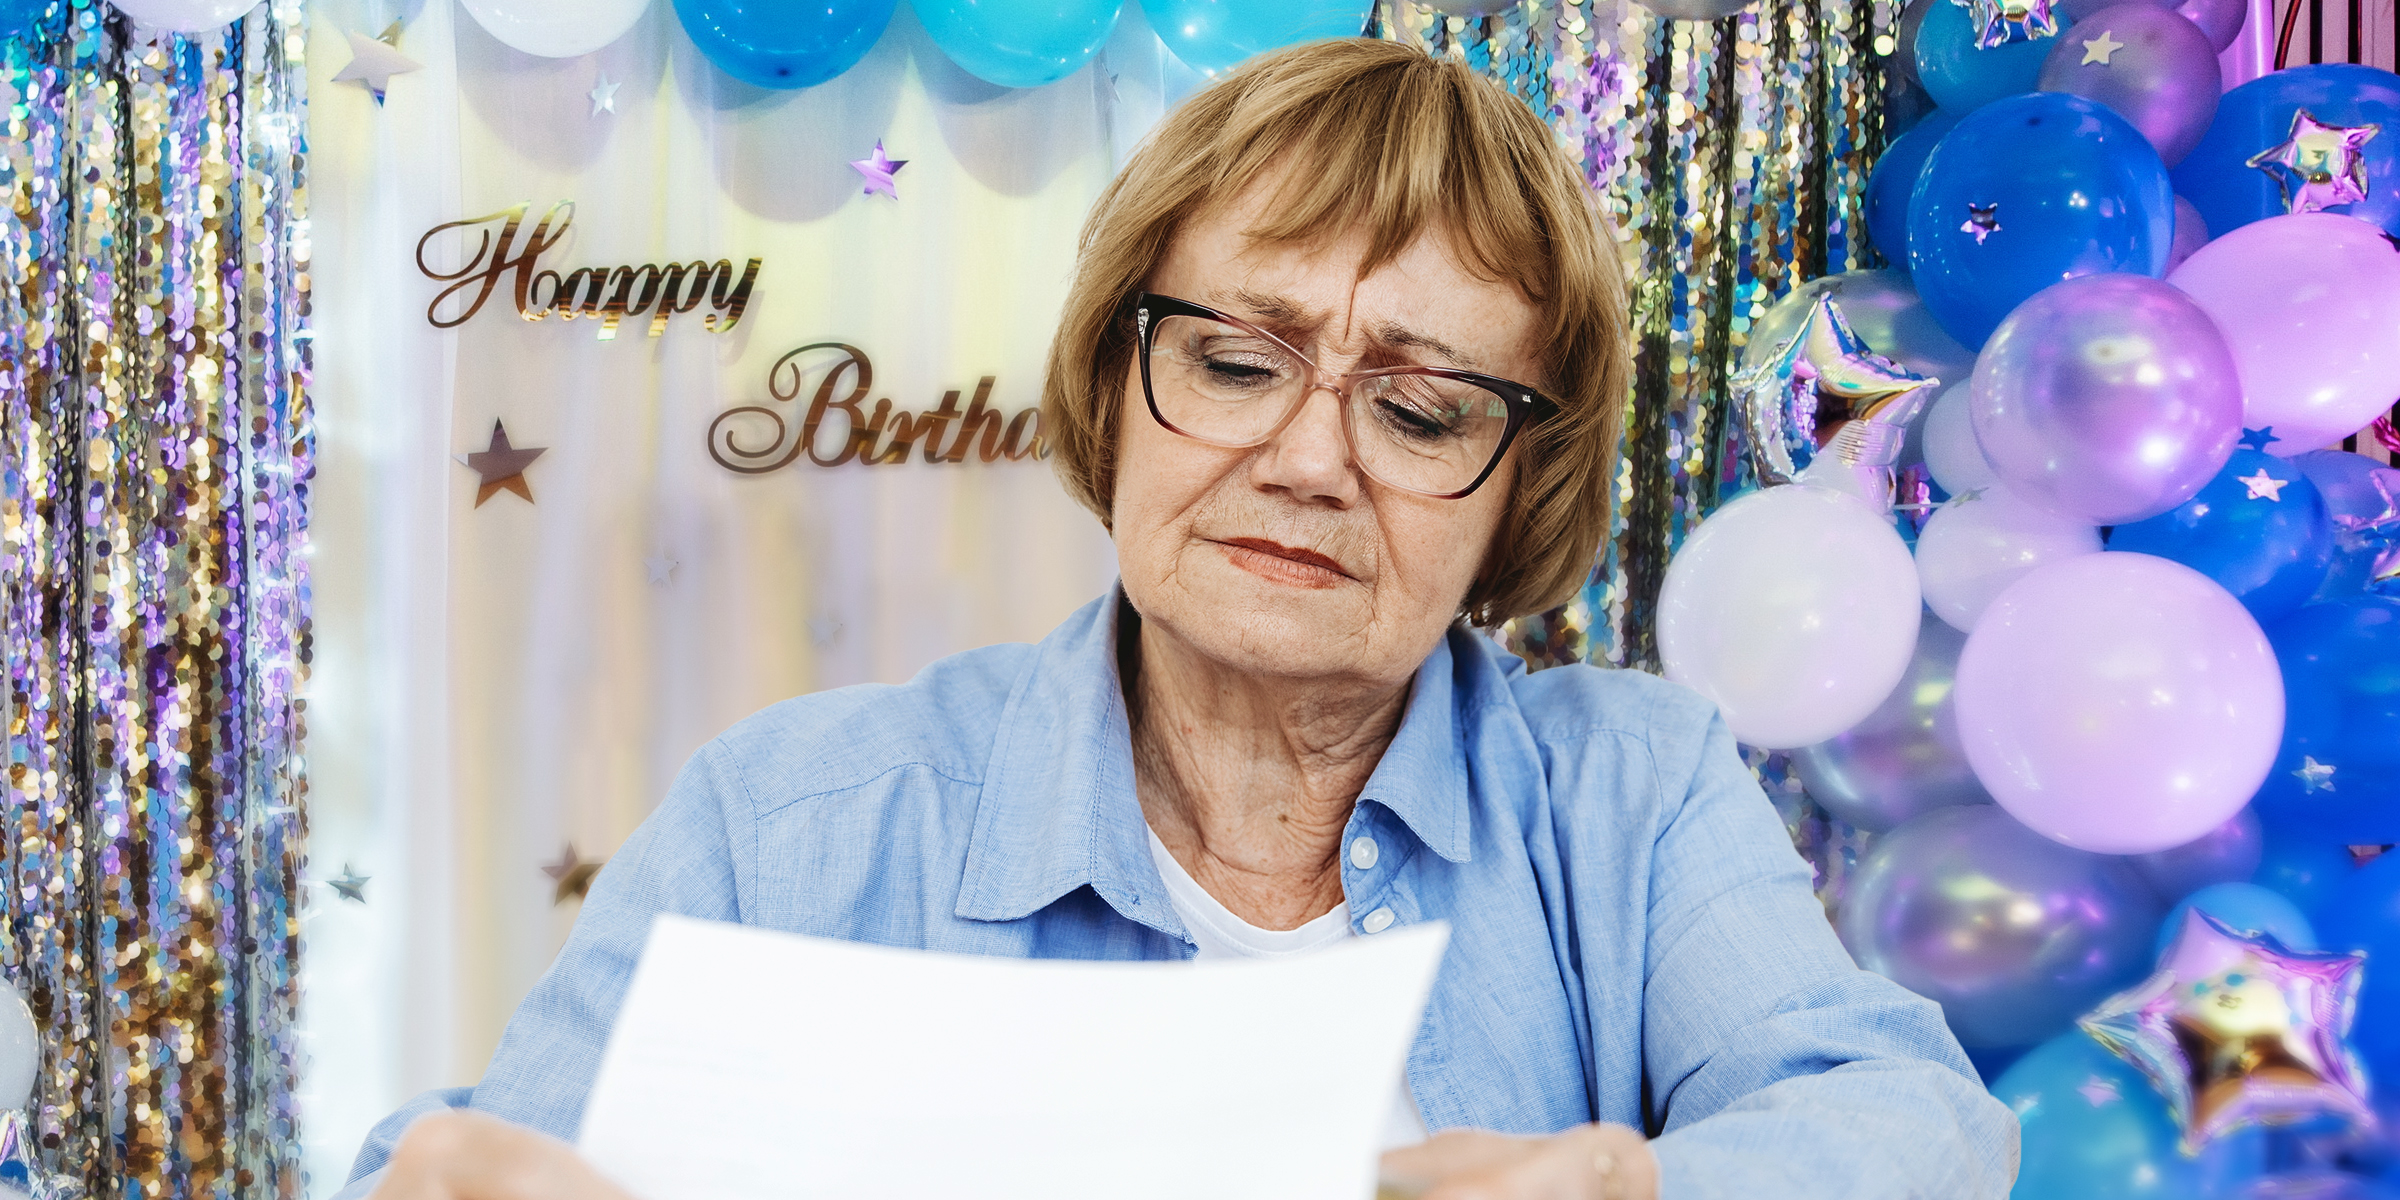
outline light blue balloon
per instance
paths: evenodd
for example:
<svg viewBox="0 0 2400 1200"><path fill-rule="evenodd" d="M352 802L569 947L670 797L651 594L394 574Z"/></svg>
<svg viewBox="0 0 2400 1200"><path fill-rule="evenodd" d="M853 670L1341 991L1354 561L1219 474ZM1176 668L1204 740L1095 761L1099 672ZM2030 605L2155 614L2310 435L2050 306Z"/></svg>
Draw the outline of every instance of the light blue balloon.
<svg viewBox="0 0 2400 1200"><path fill-rule="evenodd" d="M2253 1131L2214 1140L2195 1157L2186 1157L2179 1148L2180 1133L2154 1086L2135 1069L2077 1028L2045 1042L2017 1062L1991 1086L1991 1093L2018 1114L2022 1133L2021 1162L2011 1200L2181 1200L2216 1193L2214 1186L2252 1177L2264 1166L2264 1143Z"/></svg>
<svg viewBox="0 0 2400 1200"><path fill-rule="evenodd" d="M1892 142L1878 158L1870 174L1865 201L1865 216L1871 243L1895 265L1904 269L1907 264L1907 233L1909 208L1918 176L1940 138L1958 123L1958 116L1937 108Z"/></svg>
<svg viewBox="0 0 2400 1200"><path fill-rule="evenodd" d="M1925 15L1916 35L1914 58L1919 80L1941 109L1962 115L2006 96L2034 91L2047 56L2059 44L2057 36L2007 44L1986 49L1977 47L1974 18L1965 6L1945 0L1938 0ZM2072 23L2064 14L2057 14L2061 37Z"/></svg>
<svg viewBox="0 0 2400 1200"><path fill-rule="evenodd" d="M2225 92L2210 127L2196 148L2175 166L2175 186L2198 207L2213 234L2221 236L2242 225L2286 212L2286 190L2268 170L2247 165L2250 158L2287 141L2296 111L2305 110L2321 123L2350 127L2379 124L2382 131L2361 146L2367 199L2323 209L2376 224L2388 233L2400 236L2400 76L2369 66L2329 63L2278 70Z"/></svg>
<svg viewBox="0 0 2400 1200"><path fill-rule="evenodd" d="M895 0L674 0L675 11L687 34L708 60L735 78L762 88L789 89L813 86L834 78L857 63L876 42L893 14Z"/></svg>
<svg viewBox="0 0 2400 1200"><path fill-rule="evenodd" d="M1029 88L1056 81L1076 71L1104 45L1113 30L1121 7L1121 0L914 0L914 10L939 48L960 67L984 81L1010 88Z"/></svg>
<svg viewBox="0 0 2400 1200"><path fill-rule="evenodd" d="M2198 890L2177 903L2163 922L2155 945L2158 953L2163 954L2182 930L2188 912L2196 908L2241 933L2273 935L2290 950L2314 950L2317 946L2316 935L2305 913L2289 899L2256 883L2219 883Z"/></svg>
<svg viewBox="0 0 2400 1200"><path fill-rule="evenodd" d="M1371 3L1360 0L1142 0L1143 11L1159 37L1183 63L1211 75L1231 68L1252 55L1301 41L1361 35Z"/></svg>

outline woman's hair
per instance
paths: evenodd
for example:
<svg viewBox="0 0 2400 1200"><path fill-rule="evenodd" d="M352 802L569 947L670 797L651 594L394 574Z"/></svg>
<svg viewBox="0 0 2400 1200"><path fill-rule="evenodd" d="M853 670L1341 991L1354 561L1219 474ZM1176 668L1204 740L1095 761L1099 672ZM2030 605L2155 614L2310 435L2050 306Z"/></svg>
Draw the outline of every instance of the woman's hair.
<svg viewBox="0 0 2400 1200"><path fill-rule="evenodd" d="M1487 279L1512 281L1533 301L1542 322L1542 388L1558 406L1518 435L1510 505L1462 609L1485 626L1561 604L1584 582L1605 532L1627 385L1626 286L1613 237L1576 169L1525 104L1464 67L1391 42L1350 39L1308 43L1260 56L1190 98L1166 118L1097 201L1082 234L1076 273L1048 359L1041 409L1056 468L1071 495L1109 522L1128 363L1135 348L1131 306L1180 228L1285 162L1273 201L1247 235L1271 243L1313 243L1359 229L1367 236L1361 276L1389 262L1432 227L1447 228L1465 269Z"/></svg>

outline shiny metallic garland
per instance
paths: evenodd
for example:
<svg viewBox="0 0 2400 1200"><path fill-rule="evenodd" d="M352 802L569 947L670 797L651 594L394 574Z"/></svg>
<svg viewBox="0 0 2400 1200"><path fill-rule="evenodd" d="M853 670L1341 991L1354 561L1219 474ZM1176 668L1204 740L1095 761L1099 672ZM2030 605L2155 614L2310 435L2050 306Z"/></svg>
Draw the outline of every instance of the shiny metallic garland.
<svg viewBox="0 0 2400 1200"><path fill-rule="evenodd" d="M36 33L9 47L5 79L15 93L0 154L0 240L12 269L0 316L0 630L6 642L6 844L0 847L0 887L7 895L0 967L29 999L46 1042L33 1126L48 1193L99 1197L296 1196L302 1191L293 1118L295 978L302 841L301 687L307 663L306 504L313 452L308 378L303 42L300 0L275 0L218 34L140 40L100 0L58 0Z"/></svg>
<svg viewBox="0 0 2400 1200"><path fill-rule="evenodd" d="M1625 241L1636 352L1613 534L1582 593L1561 608L1503 626L1499 637L1534 666L1589 660L1656 670L1653 612L1668 558L1692 523L1745 482L1727 415L1726 384L1752 323L1772 301L1806 278L1874 264L1860 236L1866 175L1882 143L1878 38L1895 30L1899 6L1892 0L1765 0L1734 16L1706 22L1668 21L1627 0L1523 0L1488 17L1450 17L1409 0L1387 0L1381 15L1385 35L1467 63L1535 105L1581 164Z"/></svg>

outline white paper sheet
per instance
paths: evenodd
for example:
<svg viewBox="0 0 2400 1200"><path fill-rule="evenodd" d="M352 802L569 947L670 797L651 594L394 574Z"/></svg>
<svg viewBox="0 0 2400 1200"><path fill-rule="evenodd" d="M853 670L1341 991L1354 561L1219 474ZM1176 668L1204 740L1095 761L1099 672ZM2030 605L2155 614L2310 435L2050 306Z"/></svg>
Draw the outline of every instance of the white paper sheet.
<svg viewBox="0 0 2400 1200"><path fill-rule="evenodd" d="M1372 1192L1381 1130L1448 936L1440 924L1387 932L1288 960L1137 964L980 958L902 951L662 915L658 918L614 1029L583 1119L581 1153L644 1200L1229 1200L1365 1200Z"/></svg>

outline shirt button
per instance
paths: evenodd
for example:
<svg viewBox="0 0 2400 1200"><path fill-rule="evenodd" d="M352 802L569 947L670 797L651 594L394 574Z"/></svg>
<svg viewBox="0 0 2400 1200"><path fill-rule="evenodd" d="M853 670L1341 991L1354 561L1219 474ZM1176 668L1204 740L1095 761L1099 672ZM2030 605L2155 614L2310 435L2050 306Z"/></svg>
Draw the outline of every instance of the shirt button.
<svg viewBox="0 0 2400 1200"><path fill-rule="evenodd" d="M1361 871L1371 870L1379 860L1379 847L1371 837L1361 836L1353 841L1350 851L1350 861L1355 868Z"/></svg>
<svg viewBox="0 0 2400 1200"><path fill-rule="evenodd" d="M1361 926L1366 934L1374 934L1382 932L1394 923L1395 916L1390 908L1386 906L1375 909L1364 918Z"/></svg>

